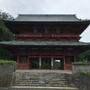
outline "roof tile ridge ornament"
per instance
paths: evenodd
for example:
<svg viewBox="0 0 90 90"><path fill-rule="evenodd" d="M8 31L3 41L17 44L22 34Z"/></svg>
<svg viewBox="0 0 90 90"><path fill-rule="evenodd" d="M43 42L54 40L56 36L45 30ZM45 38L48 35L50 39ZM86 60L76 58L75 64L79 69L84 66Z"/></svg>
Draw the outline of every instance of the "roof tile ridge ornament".
<svg viewBox="0 0 90 90"><path fill-rule="evenodd" d="M76 13L75 15L74 13L74 17L80 21L82 21L82 19L78 18Z"/></svg>
<svg viewBox="0 0 90 90"><path fill-rule="evenodd" d="M74 14L76 19L78 19L80 21L89 21L90 23L90 19L84 19L78 18L76 14Z"/></svg>

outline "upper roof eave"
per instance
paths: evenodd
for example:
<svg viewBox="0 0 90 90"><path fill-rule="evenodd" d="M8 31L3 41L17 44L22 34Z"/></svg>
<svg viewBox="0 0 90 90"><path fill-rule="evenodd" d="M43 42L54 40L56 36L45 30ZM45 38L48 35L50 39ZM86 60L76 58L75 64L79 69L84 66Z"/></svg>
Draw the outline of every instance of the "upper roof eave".
<svg viewBox="0 0 90 90"><path fill-rule="evenodd" d="M72 22L70 23L77 22L86 22L90 23L90 20L85 19L81 19L77 18L78 17L74 14L19 14L17 18L12 20L4 20L4 22L66 22L64 23L68 22Z"/></svg>
<svg viewBox="0 0 90 90"><path fill-rule="evenodd" d="M59 23L86 23L90 24L90 20L86 20L74 21L21 21L9 20L3 20L3 22L10 23L32 23L37 22L41 22L45 23L43 22L47 23L51 22L49 23L56 23L54 22Z"/></svg>

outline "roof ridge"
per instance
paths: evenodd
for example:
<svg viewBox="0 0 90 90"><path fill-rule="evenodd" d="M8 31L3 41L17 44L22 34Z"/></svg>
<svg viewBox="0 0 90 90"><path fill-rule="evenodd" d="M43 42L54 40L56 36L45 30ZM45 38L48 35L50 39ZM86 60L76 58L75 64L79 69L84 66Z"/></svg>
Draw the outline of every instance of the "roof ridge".
<svg viewBox="0 0 90 90"><path fill-rule="evenodd" d="M43 15L52 16L50 15L54 16L52 15L61 16L76 16L76 14L18 14L18 16L21 15L19 16L24 16L24 15L26 16L30 16L35 15L36 16L38 15L42 15L45 16Z"/></svg>

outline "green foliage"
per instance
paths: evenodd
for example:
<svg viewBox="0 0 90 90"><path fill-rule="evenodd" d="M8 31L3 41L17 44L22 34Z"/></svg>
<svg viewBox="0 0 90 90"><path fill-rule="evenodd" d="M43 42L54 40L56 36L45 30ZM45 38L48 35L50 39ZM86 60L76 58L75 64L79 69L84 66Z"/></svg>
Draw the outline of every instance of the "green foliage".
<svg viewBox="0 0 90 90"><path fill-rule="evenodd" d="M0 11L0 41L7 41L12 40L12 34L6 27L3 22L3 20L13 20L13 17L9 14L5 12Z"/></svg>
<svg viewBox="0 0 90 90"><path fill-rule="evenodd" d="M32 60L32 68L39 68L39 65L38 60Z"/></svg>
<svg viewBox="0 0 90 90"><path fill-rule="evenodd" d="M73 62L72 65L89 65L89 63L88 62L84 62L78 61L80 62Z"/></svg>
<svg viewBox="0 0 90 90"><path fill-rule="evenodd" d="M13 37L12 33L7 29L9 28L6 28L6 27L3 23L2 19L0 17L0 41L7 41L12 40L12 35Z"/></svg>
<svg viewBox="0 0 90 90"><path fill-rule="evenodd" d="M90 50L87 51L82 53L77 56L77 60L81 61L85 61L84 60L90 61Z"/></svg>
<svg viewBox="0 0 90 90"><path fill-rule="evenodd" d="M79 73L81 75L89 75L90 73L89 71L80 70Z"/></svg>
<svg viewBox="0 0 90 90"><path fill-rule="evenodd" d="M8 60L4 60L0 59L0 65L4 66L5 67L11 65L13 65L16 70L16 61Z"/></svg>
<svg viewBox="0 0 90 90"><path fill-rule="evenodd" d="M0 59L9 60L10 60L14 59L15 60L14 58L16 57L14 53L11 52L11 51L4 48L0 47Z"/></svg>
<svg viewBox="0 0 90 90"><path fill-rule="evenodd" d="M58 62L54 62L54 69L60 69L60 63Z"/></svg>
<svg viewBox="0 0 90 90"><path fill-rule="evenodd" d="M43 69L49 69L50 67L49 63L44 63L42 66Z"/></svg>
<svg viewBox="0 0 90 90"><path fill-rule="evenodd" d="M9 13L3 12L1 9L0 11L0 19L3 20L10 20L14 19Z"/></svg>
<svg viewBox="0 0 90 90"><path fill-rule="evenodd" d="M8 27L7 29L3 22L3 20L12 20L14 18L12 16L5 12L0 11L0 41L8 41L12 40L13 35L12 34L8 29ZM12 59L9 57L12 57L12 53L8 50L7 50L4 48L0 47L0 59Z"/></svg>

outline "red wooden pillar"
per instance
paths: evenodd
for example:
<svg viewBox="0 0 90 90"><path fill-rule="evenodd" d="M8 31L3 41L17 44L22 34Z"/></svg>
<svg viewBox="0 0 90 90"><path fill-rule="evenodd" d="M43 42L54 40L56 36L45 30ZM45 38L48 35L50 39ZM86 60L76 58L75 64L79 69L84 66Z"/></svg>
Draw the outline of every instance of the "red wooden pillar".
<svg viewBox="0 0 90 90"><path fill-rule="evenodd" d="M41 56L39 58L39 69L43 69L42 68Z"/></svg>
<svg viewBox="0 0 90 90"><path fill-rule="evenodd" d="M17 55L17 68L19 68L19 64L20 60L19 62L20 57L21 56Z"/></svg>
<svg viewBox="0 0 90 90"><path fill-rule="evenodd" d="M74 55L74 62L76 62L76 55Z"/></svg>
<svg viewBox="0 0 90 90"><path fill-rule="evenodd" d="M54 61L53 57L51 57L51 69L53 69L53 61Z"/></svg>
<svg viewBox="0 0 90 90"><path fill-rule="evenodd" d="M30 68L29 57L30 56L27 56L27 60L28 70Z"/></svg>
<svg viewBox="0 0 90 90"><path fill-rule="evenodd" d="M63 56L64 63L63 66L64 64L63 68L65 71L65 63L66 65L65 60L65 56Z"/></svg>

